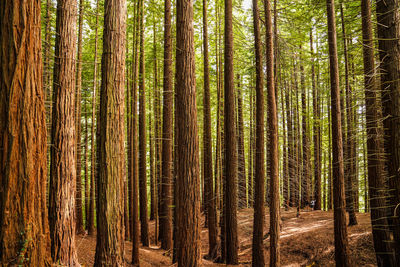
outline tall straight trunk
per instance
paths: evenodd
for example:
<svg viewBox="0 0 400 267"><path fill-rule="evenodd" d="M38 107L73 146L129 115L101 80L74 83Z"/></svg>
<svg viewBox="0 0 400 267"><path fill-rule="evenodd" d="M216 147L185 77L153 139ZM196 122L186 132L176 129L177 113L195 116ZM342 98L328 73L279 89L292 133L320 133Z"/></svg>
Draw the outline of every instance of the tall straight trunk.
<svg viewBox="0 0 400 267"><path fill-rule="evenodd" d="M149 240L147 202L147 183L146 162L147 164L146 155L146 114L145 91L145 61L144 34L144 0L140 0L140 43L139 71L139 178L140 218L141 242L143 246L149 246Z"/></svg>
<svg viewBox="0 0 400 267"><path fill-rule="evenodd" d="M361 1L362 22L363 44L364 72L365 94L366 113L367 141L368 167L368 179L370 200L371 212L371 220L374 245L378 266L395 266L395 259L391 245L391 240L386 212L387 211L385 198L386 194L384 162L383 153L383 132L379 122L382 118L381 107L379 102L380 92L377 86L375 76L375 64L373 39L370 2L366 0Z"/></svg>
<svg viewBox="0 0 400 267"><path fill-rule="evenodd" d="M209 243L209 250L208 255L211 259L215 259L217 255L217 237L218 233L217 230L216 211L213 184L212 154L211 118L210 88L209 65L208 45L207 6L207 0L203 0L203 31L204 75L203 112L203 123L204 127L203 132L203 151L205 190L205 195L207 214L207 220Z"/></svg>
<svg viewBox="0 0 400 267"><path fill-rule="evenodd" d="M292 186L291 188L292 183L291 182L293 178L293 167L292 150L293 142L292 121L290 94L290 82L287 88L286 87L285 96L286 115L287 123L287 157L286 159L288 167L287 173L287 177L284 178L284 205L287 210L290 204L291 206L291 194Z"/></svg>
<svg viewBox="0 0 400 267"><path fill-rule="evenodd" d="M252 248L252 266L264 266L265 264L263 242L263 233L265 216L264 201L265 175L264 158L264 90L263 61L261 44L258 2L258 0L252 0L253 18L253 23L255 42L256 79L256 153L257 155L255 163L256 164L255 183L254 208L253 233Z"/></svg>
<svg viewBox="0 0 400 267"><path fill-rule="evenodd" d="M98 146L99 164L99 176L97 186L97 237L95 261L95 266L124 266L124 231L123 216L124 198L123 200L124 180L125 152L124 145L124 109L125 69L126 2L123 0L119 1L113 0L106 0L104 4L104 21L102 67L102 73L100 97L100 115L99 122L100 130Z"/></svg>
<svg viewBox="0 0 400 267"><path fill-rule="evenodd" d="M75 115L75 91L76 37L76 19L77 13L75 0L59 0L57 4L56 36L54 73L52 127L51 166L49 212L49 220L51 239L52 243L51 250L52 257L54 261L64 265L78 265L78 261L75 246L75 190L76 176Z"/></svg>
<svg viewBox="0 0 400 267"><path fill-rule="evenodd" d="M149 115L149 125L150 130L149 133L150 145L150 149L151 153L154 153L152 146L156 147L155 148L155 152L157 153L157 146L158 128L159 130L158 123L158 116L157 111L158 107L157 105L157 101L160 96L158 91L157 54L156 35L156 31L155 20L153 23L153 51L154 55L153 62L153 75L154 79L153 90L154 93L153 98L154 130L152 133L151 127L152 129L151 122L151 116ZM158 183L156 182L157 176L157 168L158 164L157 159L153 160L154 155L151 155L150 163L155 165L155 169L151 165L150 169L153 173L150 176L150 220L154 220L156 217L156 213L158 206L157 199L156 195L158 190L156 188ZM150 98L149 96L149 107L151 107ZM155 242L157 243L158 238L155 238Z"/></svg>
<svg viewBox="0 0 400 267"><path fill-rule="evenodd" d="M87 228L88 225L89 197L90 188L89 183L89 172L88 163L89 159L88 148L89 137L88 130L88 118L87 105L87 101L85 101L85 111L84 115L85 119L85 134L84 141L85 139L84 152L85 150L84 157L84 164L85 184L85 227Z"/></svg>
<svg viewBox="0 0 400 267"><path fill-rule="evenodd" d="M221 183L220 184L221 176L220 168L221 156L221 131L220 114L221 84L220 78L219 45L219 35L220 34L216 34L216 68L217 100L217 122L216 120L217 127L216 132L215 167L214 171L215 181L215 190L216 210L221 210L221 197L220 193ZM216 18L217 24L216 22L215 33L219 33L219 7L217 4L215 5Z"/></svg>
<svg viewBox="0 0 400 267"><path fill-rule="evenodd" d="M193 23L193 1L178 0L176 3L176 64L176 114L177 134L176 138L177 142L176 152L177 158L177 175L176 180L178 189L176 206L177 210L176 217L177 230L176 237L178 242L176 259L177 258L178 266L192 267L199 266L201 254L200 247L200 231L199 227L200 203L199 146L198 141L196 96L195 77L195 59Z"/></svg>
<svg viewBox="0 0 400 267"><path fill-rule="evenodd" d="M254 104L253 97L254 91L252 85L254 84L251 82L249 97L250 107L250 117L249 130L248 151L248 177L247 184L248 204L248 208L253 207L254 202L253 195L253 174L254 156L253 158L254 148L253 144L254 134L253 128L254 120L253 112Z"/></svg>
<svg viewBox="0 0 400 267"><path fill-rule="evenodd" d="M237 108L238 112L237 117L238 117L237 121L238 123L237 127L238 131L237 130L238 135L237 139L238 153L238 202L239 208L247 208L246 185L246 181L245 158L244 134L243 104L242 93L241 82L241 78L239 74L237 74L238 83L237 96Z"/></svg>
<svg viewBox="0 0 400 267"><path fill-rule="evenodd" d="M82 39L84 4L84 0L79 0L79 6L78 29L78 47L77 54L76 77L75 119L76 144L76 195L75 199L76 203L75 205L76 209L76 233L81 234L85 232L83 222L82 199L82 182L81 171L82 167L81 156L81 102L82 76Z"/></svg>
<svg viewBox="0 0 400 267"><path fill-rule="evenodd" d="M376 6L377 19L378 23L379 52L381 63L381 81L383 110L384 139L385 154L387 155L386 168L388 172L390 189L394 191L390 200L394 235L397 265L400 266L400 172L400 74L400 50L399 46L400 30L399 0L389 0L387 1L377 1Z"/></svg>
<svg viewBox="0 0 400 267"><path fill-rule="evenodd" d="M314 197L315 203L314 210L321 210L321 148L320 144L321 140L321 131L319 97L319 93L317 88L315 76L314 54L313 43L313 31L311 28L310 35L311 61L312 83L313 108L313 112L314 120L313 128L314 136L313 134L314 150Z"/></svg>
<svg viewBox="0 0 400 267"><path fill-rule="evenodd" d="M266 43L267 84L268 100L268 126L270 147L269 151L270 167L270 232L270 266L280 266L280 250L279 246L280 226L280 206L279 183L279 170L278 147L278 126L277 113L276 98L274 78L274 68L273 64L274 60L274 51L271 12L270 0L265 0Z"/></svg>
<svg viewBox="0 0 400 267"><path fill-rule="evenodd" d="M344 148L346 151L344 154L345 175L346 191L346 208L349 213L349 226L353 225L357 225L357 219L355 213L355 196L353 180L354 171L352 169L352 161L354 160L352 155L353 149L352 147L354 144L352 136L352 105L350 99L349 70L348 54L345 23L344 20L343 4L341 1L340 6L341 22L342 28L343 42L345 65L345 83L346 106L346 120L347 128L346 135L347 137L345 141L346 144ZM345 103L341 103L344 105Z"/></svg>
<svg viewBox="0 0 400 267"><path fill-rule="evenodd" d="M302 119L302 162L302 184L301 202L299 205L304 208L310 201L310 186L311 182L310 169L311 168L310 163L310 144L308 126L307 122L308 120L308 112L306 94L306 89L304 72L304 68L303 64L300 65L301 85Z"/></svg>
<svg viewBox="0 0 400 267"><path fill-rule="evenodd" d="M99 9L99 0L96 0L96 15L95 38L94 63L93 86L92 109L92 114L91 137L91 171L90 194L90 199L88 221L88 235L94 235L95 230L94 223L94 219L95 213L94 215L95 205L95 186L96 182L95 181L97 169L96 165L97 163L96 159L95 142L95 123L96 115L97 81L97 71L98 37L99 15L98 13Z"/></svg>
<svg viewBox="0 0 400 267"><path fill-rule="evenodd" d="M0 2L0 63L0 120L0 160L1 164L0 179L1 188L0 195L0 266L44 266L51 263L48 251L49 237L47 222L46 191L47 176L46 135L45 93L42 83L41 22L41 1L33 1L8 0ZM21 255L21 244L23 244L24 251Z"/></svg>
<svg viewBox="0 0 400 267"><path fill-rule="evenodd" d="M331 111L331 107L328 103L327 107L328 111L328 152L329 156L328 157L328 169L329 189L329 193L328 200L329 198L328 206L328 210L330 210L334 208L333 197L333 179L332 160L332 129L331 124L332 120ZM329 101L328 98L327 96L327 101Z"/></svg>
<svg viewBox="0 0 400 267"><path fill-rule="evenodd" d="M171 26L171 0L165 0L164 19L164 70L163 95L163 105L162 154L162 179L160 219L160 233L162 228L161 247L166 250L170 250L172 247L172 212L171 208L172 202L173 165L173 100L174 94L173 90L172 63L172 49Z"/></svg>
<svg viewBox="0 0 400 267"><path fill-rule="evenodd" d="M332 139L333 161L333 188L334 210L334 223L335 245L335 256L336 266L342 266L343 267L350 266L346 220L345 201L344 175L343 158L343 146L342 137L341 112L339 78L339 72L337 50L335 15L335 9L334 0L327 0L327 14L328 34L330 69L332 122Z"/></svg>
<svg viewBox="0 0 400 267"><path fill-rule="evenodd" d="M224 196L224 212L225 220L224 224L225 230L226 264L238 264L238 246L237 223L237 198L236 194L237 188L237 154L235 118L235 94L234 85L233 52L233 37L232 14L232 0L225 0L225 19L224 42L224 126L225 156L224 161L225 165L225 184L226 188Z"/></svg>
<svg viewBox="0 0 400 267"><path fill-rule="evenodd" d="M131 177L130 190L131 188L130 205L130 215L132 250L132 257L131 261L134 266L139 266L139 203L138 196L139 196L138 173L138 168L137 125L137 87L138 65L138 59L139 27L140 1L136 2L134 14L134 24L133 31L134 35L132 57L133 55L132 75L131 110L132 112L130 137L131 143L131 153L130 157Z"/></svg>

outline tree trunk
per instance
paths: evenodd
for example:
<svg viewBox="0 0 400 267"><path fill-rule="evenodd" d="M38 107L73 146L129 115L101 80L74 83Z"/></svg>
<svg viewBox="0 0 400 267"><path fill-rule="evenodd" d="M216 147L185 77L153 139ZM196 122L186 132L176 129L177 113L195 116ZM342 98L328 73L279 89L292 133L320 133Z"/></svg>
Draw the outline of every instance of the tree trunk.
<svg viewBox="0 0 400 267"><path fill-rule="evenodd" d="M207 221L209 240L209 250L208 255L211 259L215 259L217 255L217 227L215 202L213 186L212 152L211 120L210 88L209 68L208 47L207 5L207 0L203 0L203 32L204 66L204 84L203 103L204 107L203 112L203 123L204 127L203 132L203 149L204 171L205 189L207 216Z"/></svg>
<svg viewBox="0 0 400 267"><path fill-rule="evenodd" d="M341 1L340 5L340 9L342 28L343 42L345 65L345 82L346 104L346 110L347 137L345 141L346 145L345 146L346 153L344 153L345 176L346 190L346 207L349 214L349 226L357 225L357 219L355 213L355 197L353 176L354 171L352 170L352 166L353 154L352 156L354 142L352 136L352 107L350 99L349 70L347 44L345 24L344 19L343 4Z"/></svg>
<svg viewBox="0 0 400 267"><path fill-rule="evenodd" d="M334 0L327 0L327 13L328 33L329 51L330 69L331 91L332 123L332 139L333 161L333 188L334 210L334 223L335 245L335 254L336 266L342 266L343 267L350 266L347 233L345 206L344 174L343 161L343 147L342 136L341 113L339 79L339 72L337 52L336 27L335 20L335 9Z"/></svg>
<svg viewBox="0 0 400 267"><path fill-rule="evenodd" d="M146 155L146 118L145 95L145 61L144 34L144 0L140 0L140 47L139 70L139 176L140 218L141 242L143 246L149 246L148 216L147 207L147 183L146 162L147 164Z"/></svg>
<svg viewBox="0 0 400 267"><path fill-rule="evenodd" d="M233 58L233 40L232 17L232 0L225 0L225 20L224 43L224 91L225 95L224 120L225 162L225 184L226 188L224 196L225 200L224 208L225 224L226 264L238 264L238 246L237 223L237 183L237 154L235 118L235 98L234 81Z"/></svg>
<svg viewBox="0 0 400 267"><path fill-rule="evenodd" d="M243 107L242 92L243 88L241 86L241 78L239 74L237 74L238 83L237 94L237 108L238 112L237 117L238 117L237 122L238 135L237 139L238 153L238 204L241 209L247 207L246 184L245 156L244 133L244 128Z"/></svg>
<svg viewBox="0 0 400 267"><path fill-rule="evenodd" d="M172 247L172 212L171 208L172 202L173 164L173 100L174 94L173 90L172 63L172 49L171 26L171 0L165 0L164 21L164 68L163 99L163 117L162 150L162 186L161 193L160 228L163 234L161 237L161 247L166 250L170 250Z"/></svg>
<svg viewBox="0 0 400 267"><path fill-rule="evenodd" d="M41 6L40 1L26 1L15 0L11 1L1 1L0 6L0 63L0 120L0 160L1 164L0 179L1 188L0 195L0 266L45 266L50 264L50 256L47 251L49 240L47 224L46 189L47 175L45 98L42 81L41 24L40 20L41 12ZM23 112L19 108L24 107Z"/></svg>
<svg viewBox="0 0 400 267"><path fill-rule="evenodd" d="M178 0L176 3L176 46L176 100L177 148L176 146L177 164L177 177L176 179L178 188L176 205L177 211L176 216L178 248L176 256L179 267L192 267L199 266L201 254L200 247L200 241L199 220L200 212L199 149L197 124L196 120L197 116L195 77L195 58L193 24L193 1Z"/></svg>
<svg viewBox="0 0 400 267"><path fill-rule="evenodd" d="M385 156L387 154L386 167L388 172L390 189L394 191L390 200L391 206L391 214L393 214L393 228L396 252L396 257L397 265L400 266L400 134L399 136L400 128L400 56L400 27L399 0L389 0L385 1L376 1L377 9L376 9L378 25L379 53L381 61L381 81L383 110L384 139Z"/></svg>
<svg viewBox="0 0 400 267"><path fill-rule="evenodd" d="M132 94L131 106L132 116L130 136L131 144L130 166L131 168L131 180L130 187L131 191L130 208L131 230L132 252L132 264L135 266L139 266L139 211L139 204L138 197L139 193L138 182L138 165L137 134L137 86L138 64L139 18L140 1L136 2L134 14L134 40L132 57L133 55L132 76L133 74L132 83L132 89L131 96Z"/></svg>
<svg viewBox="0 0 400 267"><path fill-rule="evenodd" d="M76 203L76 234L82 234L85 232L83 222L82 199L82 183L81 170L82 166L81 157L81 107L82 71L82 36L84 4L84 0L79 0L79 8L78 31L78 43L76 73L76 84L75 113L75 117L76 147L76 195L75 199Z"/></svg>
<svg viewBox="0 0 400 267"><path fill-rule="evenodd" d="M60 0L57 4L56 34L54 71L52 127L51 166L49 212L50 231L52 243L51 248L51 252L54 262L64 265L79 265L75 248L75 205L76 161L75 154L76 150L75 121L75 91L76 37L76 19L77 13L75 0L68 0L64 1Z"/></svg>
<svg viewBox="0 0 400 267"><path fill-rule="evenodd" d="M314 210L321 210L321 148L320 144L321 136L320 116L319 97L319 93L316 85L315 74L314 56L313 43L313 36L312 34L313 32L311 28L310 35L311 61L312 83L313 107L314 122L313 127L314 137L313 135L314 147L314 186L315 184L314 193L314 197L315 203Z"/></svg>
<svg viewBox="0 0 400 267"><path fill-rule="evenodd" d="M371 212L371 220L373 237L378 266L395 266L394 255L389 240L391 240L387 219L385 193L385 176L383 152L382 126L379 123L382 119L381 107L379 101L380 93L376 84L375 74L375 66L373 38L371 16L371 9L370 2L366 0L361 1L362 22L363 44L364 70L365 95L366 111L367 143L368 165L368 179L370 200Z"/></svg>
<svg viewBox="0 0 400 267"><path fill-rule="evenodd" d="M273 37L270 0L265 0L266 43L267 84L268 100L268 126L270 147L269 151L270 167L270 197L271 195L270 205L270 266L280 266L280 250L279 246L280 224L280 207L279 184L279 170L278 147L278 130L277 113L276 98L274 78L274 68L273 64L274 60L274 54Z"/></svg>
<svg viewBox="0 0 400 267"><path fill-rule="evenodd" d="M255 183L254 208L253 234L252 247L252 267L265 266L263 243L263 234L265 214L264 203L265 174L264 159L264 89L263 62L260 32L259 17L258 0L252 0L253 18L253 22L255 42L256 77L256 153L257 155L255 163L256 164Z"/></svg>
<svg viewBox="0 0 400 267"><path fill-rule="evenodd" d="M102 79L100 97L100 119L99 124L100 128L99 153L99 179L97 185L97 225L98 229L95 260L95 266L124 266L124 245L123 210L124 201L123 197L124 183L125 149L124 151L124 113L125 63L126 5L125 1L105 0L105 5L103 41L102 72Z"/></svg>
<svg viewBox="0 0 400 267"><path fill-rule="evenodd" d="M95 213L94 215L95 205L95 183L96 185L95 179L97 176L96 172L97 172L96 164L97 164L96 158L95 141L95 118L96 114L97 80L97 63L98 39L99 13L98 15L99 7L99 0L96 0L96 16L95 39L94 64L93 87L92 112L91 140L91 171L90 194L89 214L88 225L88 235L94 235L95 230L94 223L94 219Z"/></svg>

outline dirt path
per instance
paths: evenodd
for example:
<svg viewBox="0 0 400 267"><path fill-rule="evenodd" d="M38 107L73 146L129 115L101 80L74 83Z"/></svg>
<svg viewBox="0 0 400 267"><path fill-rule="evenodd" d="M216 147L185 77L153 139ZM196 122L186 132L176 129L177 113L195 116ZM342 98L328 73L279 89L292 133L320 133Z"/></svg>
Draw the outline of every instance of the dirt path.
<svg viewBox="0 0 400 267"><path fill-rule="evenodd" d="M304 266L308 265L317 266L334 266L333 213L320 211L304 211L297 218L295 209L288 211L282 211L281 248L281 260L282 266ZM369 214L360 214L356 214L360 225L349 227L350 256L354 266L376 266L376 260L374 255ZM252 209L243 209L238 214L239 252L240 266L251 266L251 253L253 214ZM150 222L150 237L152 245L150 248L140 248L141 266L171 266L171 260L168 253L158 248L154 243L154 222ZM84 266L93 266L95 250L96 238L88 236L77 236L76 240L76 244L80 261ZM269 223L269 211L266 209L266 223L264 231L265 237L265 254L266 262L269 263L269 239L268 235ZM203 255L207 253L208 249L208 232L206 228L201 228L202 250ZM125 256L128 263L131 256L131 242L127 241L125 247ZM203 259L203 266L227 266L223 264L216 264ZM201 225L204 225L203 216Z"/></svg>

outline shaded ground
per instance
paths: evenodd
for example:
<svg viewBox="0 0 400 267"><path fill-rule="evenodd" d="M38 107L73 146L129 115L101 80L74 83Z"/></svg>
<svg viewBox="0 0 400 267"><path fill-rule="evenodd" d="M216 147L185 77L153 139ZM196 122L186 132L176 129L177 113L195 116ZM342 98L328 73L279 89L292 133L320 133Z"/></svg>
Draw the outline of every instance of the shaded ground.
<svg viewBox="0 0 400 267"><path fill-rule="evenodd" d="M295 209L288 211L282 210L282 224L280 244L281 258L281 262L282 266L334 266L334 247L333 224L333 213L321 211L303 211L298 219ZM376 266L376 260L374 255L370 222L370 214L359 214L357 216L359 225L348 227L350 249L350 254L352 262L352 266ZM245 209L238 212L239 254L240 266L251 266L251 253L253 214L253 209ZM149 226L151 232L150 236L152 245L150 248L140 248L141 266L171 266L171 260L168 253L158 248L154 243L154 222L150 222ZM80 263L86 266L93 266L94 260L96 238L88 236L77 236L76 243ZM269 212L267 208L266 213L266 223L264 232L265 236L264 242L266 263L269 263ZM208 251L208 232L206 228L201 228L202 252L205 255ZM131 254L131 242L126 242L125 249L125 255L127 262L130 262ZM203 259L203 266L227 266L223 264L216 264ZM203 217L200 225L204 226Z"/></svg>

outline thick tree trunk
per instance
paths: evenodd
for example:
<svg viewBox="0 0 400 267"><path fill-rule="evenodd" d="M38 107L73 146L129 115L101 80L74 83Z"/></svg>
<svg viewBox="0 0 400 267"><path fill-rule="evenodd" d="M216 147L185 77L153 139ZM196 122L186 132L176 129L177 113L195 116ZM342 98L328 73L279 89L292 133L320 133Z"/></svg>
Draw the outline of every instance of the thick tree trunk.
<svg viewBox="0 0 400 267"><path fill-rule="evenodd" d="M139 70L139 178L140 218L141 242L143 246L149 246L148 216L147 199L147 183L146 162L147 164L146 155L146 115L145 92L145 61L144 34L144 0L140 0L140 47Z"/></svg>
<svg viewBox="0 0 400 267"><path fill-rule="evenodd" d="M0 182L2 190L0 192L0 266L44 266L50 263L50 256L47 250L49 243L49 238L47 225L46 188L47 177L45 98L42 81L41 24L40 20L41 12L41 1L26 1L15 0L11 1L0 1L0 63L0 120ZM21 255L21 249L25 251Z"/></svg>
<svg viewBox="0 0 400 267"><path fill-rule="evenodd" d="M379 47L381 63L381 81L383 110L384 139L385 154L387 155L386 166L388 172L390 189L394 191L390 200L391 206L391 214L393 214L393 228L396 252L397 265L400 266L400 134L400 58L400 17L399 10L400 0L389 0L383 1L376 1L378 28Z"/></svg>
<svg viewBox="0 0 400 267"><path fill-rule="evenodd" d="M203 32L204 66L204 82L203 105L204 105L203 112L203 123L204 127L203 132L203 150L205 190L205 195L207 214L207 221L209 240L209 250L208 255L211 259L215 259L218 251L217 244L217 227L215 202L213 184L212 154L211 118L210 89L209 64L208 47L207 4L207 0L203 0Z"/></svg>
<svg viewBox="0 0 400 267"><path fill-rule="evenodd" d="M75 121L75 95L76 39L76 19L77 13L75 0L57 1L56 33L53 96L52 130L51 163L49 213L50 231L52 244L51 251L53 261L63 265L79 265L75 248L75 205L76 161L75 154L76 150Z"/></svg>
<svg viewBox="0 0 400 267"><path fill-rule="evenodd" d="M350 266L349 257L348 242L346 221L345 200L344 175L343 160L343 148L342 135L340 95L339 78L339 72L337 50L335 15L335 9L334 0L327 0L327 13L328 33L329 51L330 69L331 91L332 123L332 139L333 161L333 188L334 210L334 223L335 245L335 259L337 267L341 266L342 267Z"/></svg>
<svg viewBox="0 0 400 267"><path fill-rule="evenodd" d="M387 211L385 198L386 194L385 177L383 150L383 135L382 127L379 122L382 120L381 106L378 99L381 96L376 83L375 74L374 49L371 16L371 6L368 0L361 0L362 23L363 43L364 71L365 95L366 111L367 143L368 165L368 179L370 199L372 231L378 266L395 266L395 261L392 248L389 240L391 240L386 212Z"/></svg>
<svg viewBox="0 0 400 267"><path fill-rule="evenodd" d="M98 229L95 262L95 266L124 266L124 246L123 209L124 201L123 197L124 183L125 150L124 147L124 118L125 58L126 10L126 4L124 0L119 1L115 0L106 0L104 6L105 13L104 18L103 48L102 65L102 79L100 97L100 137L98 150L99 160L99 179L97 185L97 225Z"/></svg>
<svg viewBox="0 0 400 267"><path fill-rule="evenodd" d="M273 64L274 60L274 54L273 37L270 0L265 0L266 43L267 84L268 100L268 126L270 147L269 151L270 165L270 197L271 195L270 208L270 265L275 267L280 266L280 250L279 246L280 226L280 207L279 184L279 170L278 147L278 130L277 113L276 98L274 78L274 68Z"/></svg>
<svg viewBox="0 0 400 267"><path fill-rule="evenodd" d="M263 234L265 216L264 201L265 175L264 158L264 86L263 82L264 78L263 73L263 62L260 32L259 17L258 0L252 0L253 18L253 22L255 41L256 80L256 153L257 155L255 163L256 164L255 183L254 206L253 236L252 245L252 267L265 266L263 239L264 235Z"/></svg>
<svg viewBox="0 0 400 267"><path fill-rule="evenodd" d="M178 189L177 193L176 214L176 222L177 228L176 237L177 245L176 257L179 267L192 267L199 266L201 254L200 247L200 237L199 220L200 212L199 149L197 123L196 121L197 115L195 77L195 59L193 23L193 1L178 0L176 3L176 37L177 41L176 54L176 114L177 136L176 134L177 145L176 149L177 163L177 175L176 180Z"/></svg>
<svg viewBox="0 0 400 267"><path fill-rule="evenodd" d="M235 98L234 81L233 58L233 38L232 15L232 0L225 0L225 20L224 43L224 91L225 95L224 110L224 120L225 162L225 184L226 188L224 196L225 201L224 206L225 226L226 262L228 264L238 264L238 246L237 223L237 154L235 118Z"/></svg>

